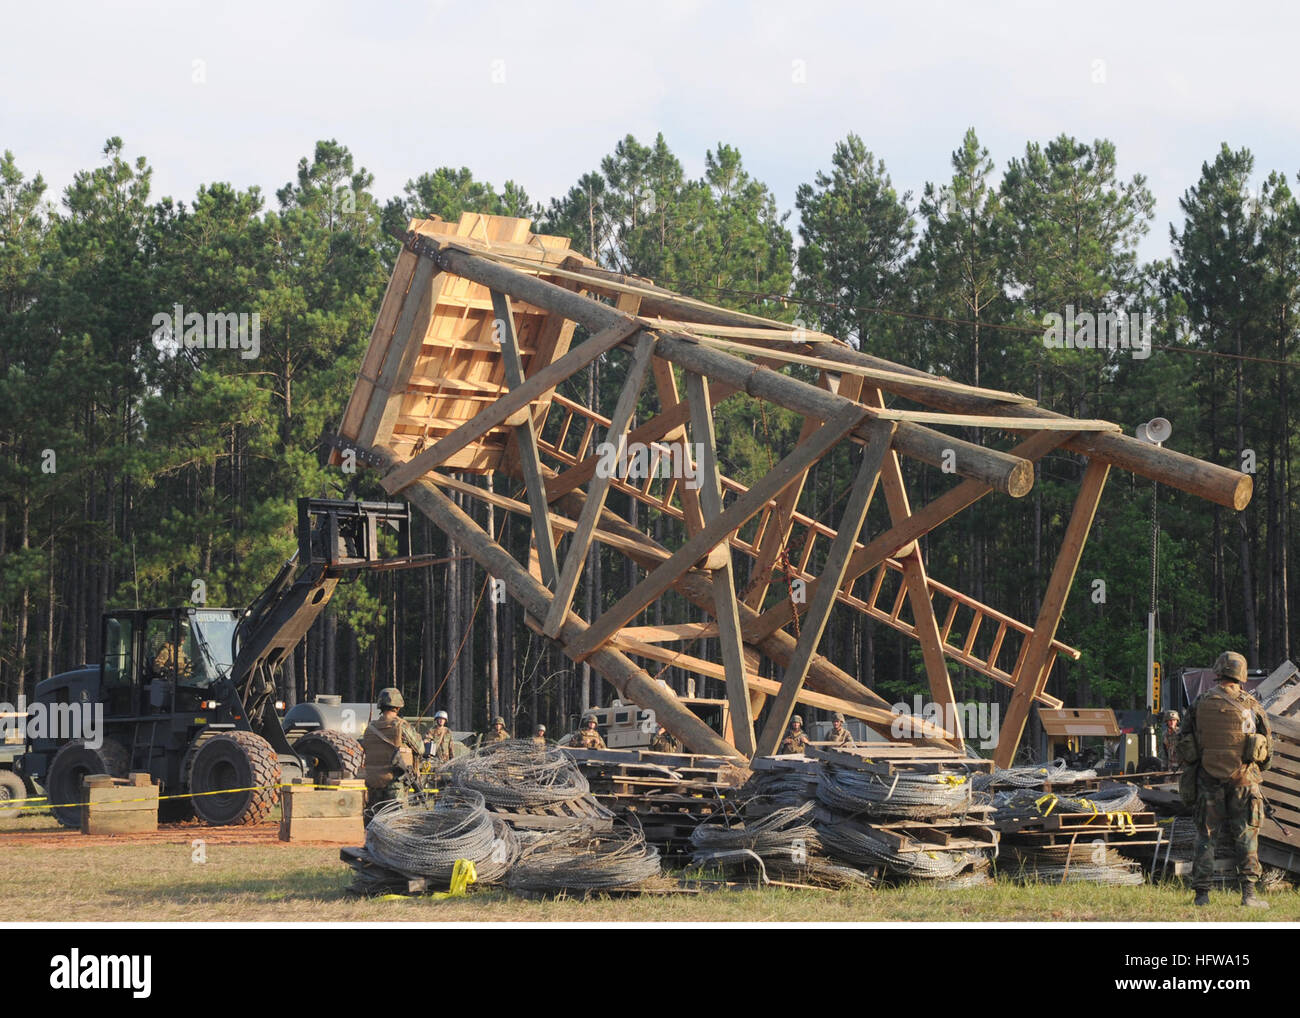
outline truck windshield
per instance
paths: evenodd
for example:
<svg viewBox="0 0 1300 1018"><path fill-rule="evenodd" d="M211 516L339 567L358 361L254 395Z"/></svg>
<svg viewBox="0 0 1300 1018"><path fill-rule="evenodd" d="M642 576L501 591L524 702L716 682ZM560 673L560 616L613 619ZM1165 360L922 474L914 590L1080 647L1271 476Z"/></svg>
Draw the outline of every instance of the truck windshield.
<svg viewBox="0 0 1300 1018"><path fill-rule="evenodd" d="M190 614L190 636L194 646L194 675L184 684L206 686L219 678L228 676L233 664L233 644L237 620L229 611L197 610Z"/></svg>

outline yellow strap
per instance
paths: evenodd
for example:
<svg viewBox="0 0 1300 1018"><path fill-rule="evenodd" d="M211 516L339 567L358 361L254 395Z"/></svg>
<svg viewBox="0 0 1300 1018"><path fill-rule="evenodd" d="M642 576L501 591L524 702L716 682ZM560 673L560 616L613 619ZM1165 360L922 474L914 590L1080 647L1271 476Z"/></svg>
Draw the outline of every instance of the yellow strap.
<svg viewBox="0 0 1300 1018"><path fill-rule="evenodd" d="M465 897L468 885L477 881L477 875L474 863L468 859L462 858L455 861L448 891L436 893L430 896L435 900L443 900L456 897Z"/></svg>
<svg viewBox="0 0 1300 1018"><path fill-rule="evenodd" d="M951 787L956 787L965 783L966 777L961 775L949 774L942 774L938 776L941 783L945 784Z"/></svg>
<svg viewBox="0 0 1300 1018"><path fill-rule="evenodd" d="M1045 817L1049 816L1059 802L1058 797L1052 793L1047 793L1036 800L1035 804L1041 815ZM1043 805L1045 802L1049 803L1045 812L1043 809Z"/></svg>

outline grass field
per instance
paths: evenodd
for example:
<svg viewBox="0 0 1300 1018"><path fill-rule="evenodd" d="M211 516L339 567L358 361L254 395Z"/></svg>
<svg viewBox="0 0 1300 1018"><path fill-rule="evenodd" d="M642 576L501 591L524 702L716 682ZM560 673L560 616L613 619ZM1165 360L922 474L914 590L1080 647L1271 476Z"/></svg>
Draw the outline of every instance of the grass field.
<svg viewBox="0 0 1300 1018"><path fill-rule="evenodd" d="M12 922L166 921L276 921L599 922L831 922L1118 921L1186 923L1204 921L1300 921L1300 892L1286 891L1270 895L1271 911L1241 909L1235 892L1214 892L1210 909L1193 909L1190 891L1177 884L1124 888L1089 885L1023 886L1004 881L982 888L945 890L917 883L895 888L827 892L775 889L631 898L524 900L499 890L481 890L466 898L439 902L420 898L396 900L358 899L346 893L352 871L338 859L338 847L280 844L271 830L260 830L258 843L223 842L217 829L195 827L166 832L171 841L143 842L87 837L60 831L48 817L0 819L0 852L5 880L0 881L0 920ZM203 862L195 861L192 839L204 837Z"/></svg>

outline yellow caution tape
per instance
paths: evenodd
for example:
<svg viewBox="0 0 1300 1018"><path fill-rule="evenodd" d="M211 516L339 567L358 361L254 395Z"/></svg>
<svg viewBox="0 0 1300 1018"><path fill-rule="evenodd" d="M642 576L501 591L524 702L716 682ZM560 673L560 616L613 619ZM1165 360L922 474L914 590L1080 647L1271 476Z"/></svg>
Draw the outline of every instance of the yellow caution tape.
<svg viewBox="0 0 1300 1018"><path fill-rule="evenodd" d="M951 787L956 787L964 784L967 780L965 776L952 774L940 774L938 777L941 783L945 784Z"/></svg>
<svg viewBox="0 0 1300 1018"><path fill-rule="evenodd" d="M448 891L435 893L431 897L435 900L444 900L448 898L465 897L468 885L476 882L477 876L475 864L471 860L462 858L456 860L453 869Z"/></svg>
<svg viewBox="0 0 1300 1018"><path fill-rule="evenodd" d="M113 799L112 803L118 803L172 800L264 790L289 788L319 790L350 790L337 785L328 785L281 783L273 785L214 790L198 793L181 793L125 799ZM46 802L48 798L39 796L20 799L10 799L0 800L0 811L17 804L32 802ZM47 803L47 809L82 807L86 802L79 801L68 803ZM114 786L120 788L132 786Z"/></svg>

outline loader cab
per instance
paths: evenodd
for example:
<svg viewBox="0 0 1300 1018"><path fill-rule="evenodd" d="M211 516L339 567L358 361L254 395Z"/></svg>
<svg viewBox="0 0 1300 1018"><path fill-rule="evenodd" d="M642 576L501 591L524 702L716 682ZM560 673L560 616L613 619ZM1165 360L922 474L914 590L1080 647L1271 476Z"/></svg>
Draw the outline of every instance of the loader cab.
<svg viewBox="0 0 1300 1018"><path fill-rule="evenodd" d="M102 698L107 716L120 718L192 711L212 695L211 688L218 679L228 677L233 660L234 631L240 614L232 610L182 607L166 609L120 611L105 615L103 625Z"/></svg>

